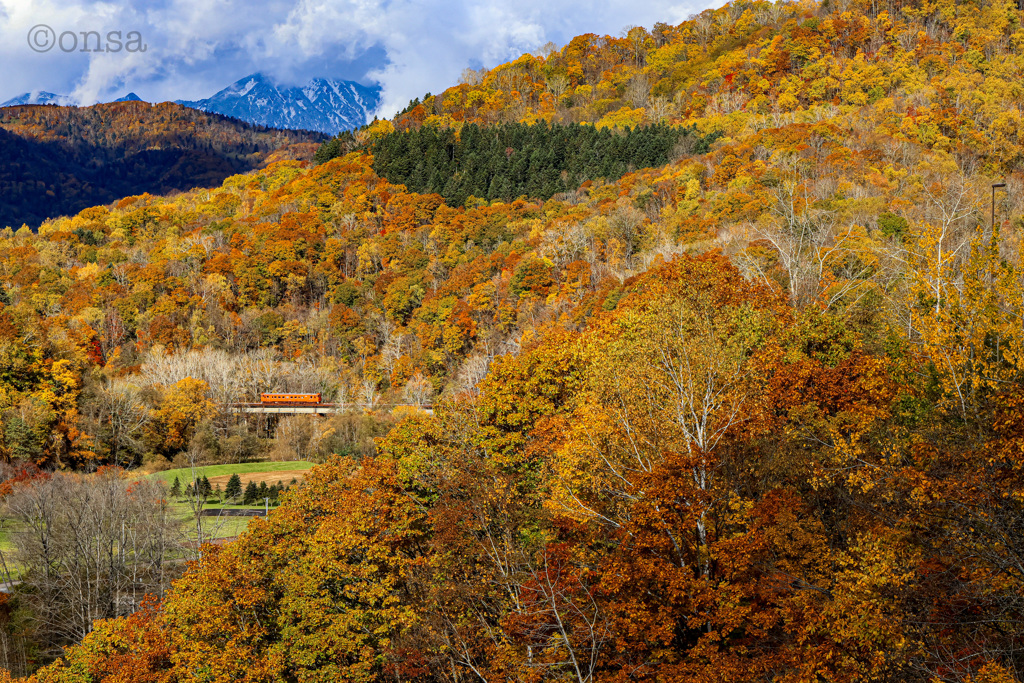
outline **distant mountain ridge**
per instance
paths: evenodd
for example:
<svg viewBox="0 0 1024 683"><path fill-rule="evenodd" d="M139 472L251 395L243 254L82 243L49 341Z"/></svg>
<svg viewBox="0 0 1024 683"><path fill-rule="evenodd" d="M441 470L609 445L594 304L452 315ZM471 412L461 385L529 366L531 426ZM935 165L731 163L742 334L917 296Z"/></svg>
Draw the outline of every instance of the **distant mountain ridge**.
<svg viewBox="0 0 1024 683"><path fill-rule="evenodd" d="M168 102L155 105L135 100L84 107L14 106L0 109L0 227L27 224L34 228L47 218L77 213L81 209L144 193L167 194L199 187L218 187L227 176L258 169L275 160L309 159L326 136L317 132L273 130Z"/></svg>
<svg viewBox="0 0 1024 683"><path fill-rule="evenodd" d="M303 86L281 86L262 74L256 73L239 80L210 97L202 100L178 100L174 103L206 112L224 115L249 123L270 128L317 131L333 135L343 131L357 128L369 122L380 103L381 91L380 86L367 86L351 81L315 77ZM35 91L17 96L2 103L0 107L49 104L63 106L74 106L78 103L71 97L43 91ZM143 101L133 92L112 101L117 102Z"/></svg>
<svg viewBox="0 0 1024 683"><path fill-rule="evenodd" d="M18 106L27 105L43 105L48 104L62 106L75 106L75 100L69 96L56 94L44 91L36 91L34 92L24 93L0 104L0 107Z"/></svg>
<svg viewBox="0 0 1024 683"><path fill-rule="evenodd" d="M177 103L204 111L226 115L259 125L276 128L312 130L332 134L357 128L367 123L379 104L381 89L377 86L365 86L355 82L322 78L314 78L304 85L291 87L279 86L262 74L255 73L238 81L207 99L195 101L178 100Z"/></svg>
<svg viewBox="0 0 1024 683"><path fill-rule="evenodd" d="M76 99L70 96L56 94L45 91L37 91L22 94L1 103L0 108L16 106L35 105L76 106L81 106ZM143 101L136 93L132 92L120 98L111 101L108 103L133 102ZM99 101L92 104L101 104Z"/></svg>

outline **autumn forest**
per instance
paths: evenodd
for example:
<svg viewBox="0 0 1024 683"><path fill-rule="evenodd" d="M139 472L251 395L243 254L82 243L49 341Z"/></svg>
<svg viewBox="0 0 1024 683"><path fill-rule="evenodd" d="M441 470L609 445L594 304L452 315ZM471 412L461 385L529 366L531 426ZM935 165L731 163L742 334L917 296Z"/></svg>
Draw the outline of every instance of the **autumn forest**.
<svg viewBox="0 0 1024 683"><path fill-rule="evenodd" d="M612 681L768 681L1009 683L1024 680L1024 73L1024 13L1013 0L738 0L675 25L627 28L618 36L584 35L488 70L466 70L459 84L302 155L253 132L259 158L244 172L179 193L136 194L0 234L0 491L6 516L43 530L58 498L119 515L58 537L98 549L89 567L61 560L46 542L31 546L45 559L0 593L0 679L42 683ZM189 465L301 461L318 463L266 518L254 518L234 540L172 547L164 525L167 493L150 475ZM348 410L329 417L243 418L228 408L270 392L315 392Z"/></svg>

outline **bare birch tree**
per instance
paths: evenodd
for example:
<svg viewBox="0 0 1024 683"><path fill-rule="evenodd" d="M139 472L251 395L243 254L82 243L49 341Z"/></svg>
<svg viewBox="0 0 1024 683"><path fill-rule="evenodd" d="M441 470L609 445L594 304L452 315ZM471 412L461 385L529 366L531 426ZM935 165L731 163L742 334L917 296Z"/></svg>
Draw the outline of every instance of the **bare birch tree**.
<svg viewBox="0 0 1024 683"><path fill-rule="evenodd" d="M38 628L48 649L80 640L91 631L94 620L133 613L147 594L162 596L174 575L168 559L174 546L173 529L176 524L161 485L155 481L127 479L118 469L85 475L59 473L18 484L5 501L5 514L19 523L12 535L15 561L24 568L21 590L38 621Z"/></svg>
<svg viewBox="0 0 1024 683"><path fill-rule="evenodd" d="M123 380L117 380L99 390L95 401L91 404L93 420L99 437L109 448L109 461L116 466L127 466L132 464L141 446L140 439L144 429L150 421L150 412L142 397L138 387Z"/></svg>

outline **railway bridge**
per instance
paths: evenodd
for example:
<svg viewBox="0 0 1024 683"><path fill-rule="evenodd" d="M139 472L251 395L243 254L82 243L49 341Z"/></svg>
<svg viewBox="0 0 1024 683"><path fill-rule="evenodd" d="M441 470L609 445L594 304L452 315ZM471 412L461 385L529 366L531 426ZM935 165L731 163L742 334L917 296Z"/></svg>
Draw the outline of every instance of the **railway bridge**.
<svg viewBox="0 0 1024 683"><path fill-rule="evenodd" d="M287 415L298 415L307 414L326 415L360 409L365 410L369 409L365 404L353 403L322 403L322 394L285 394L263 393L259 403L230 403L226 405L230 412L246 414ZM433 415L433 407L428 404L421 405L411 404L377 404L373 407L394 409L400 407L415 408Z"/></svg>

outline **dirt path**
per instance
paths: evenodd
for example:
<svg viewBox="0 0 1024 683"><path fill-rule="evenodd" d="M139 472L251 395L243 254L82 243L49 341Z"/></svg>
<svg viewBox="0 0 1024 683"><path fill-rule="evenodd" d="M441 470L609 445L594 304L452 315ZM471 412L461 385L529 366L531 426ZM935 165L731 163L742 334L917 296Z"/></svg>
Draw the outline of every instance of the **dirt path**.
<svg viewBox="0 0 1024 683"><path fill-rule="evenodd" d="M279 482L288 486L293 478L300 483L309 470L280 470L278 471L243 473L239 474L243 489L251 481L257 484L264 482L269 486L273 485ZM219 485L223 491L232 475L220 475L208 478L212 487Z"/></svg>

